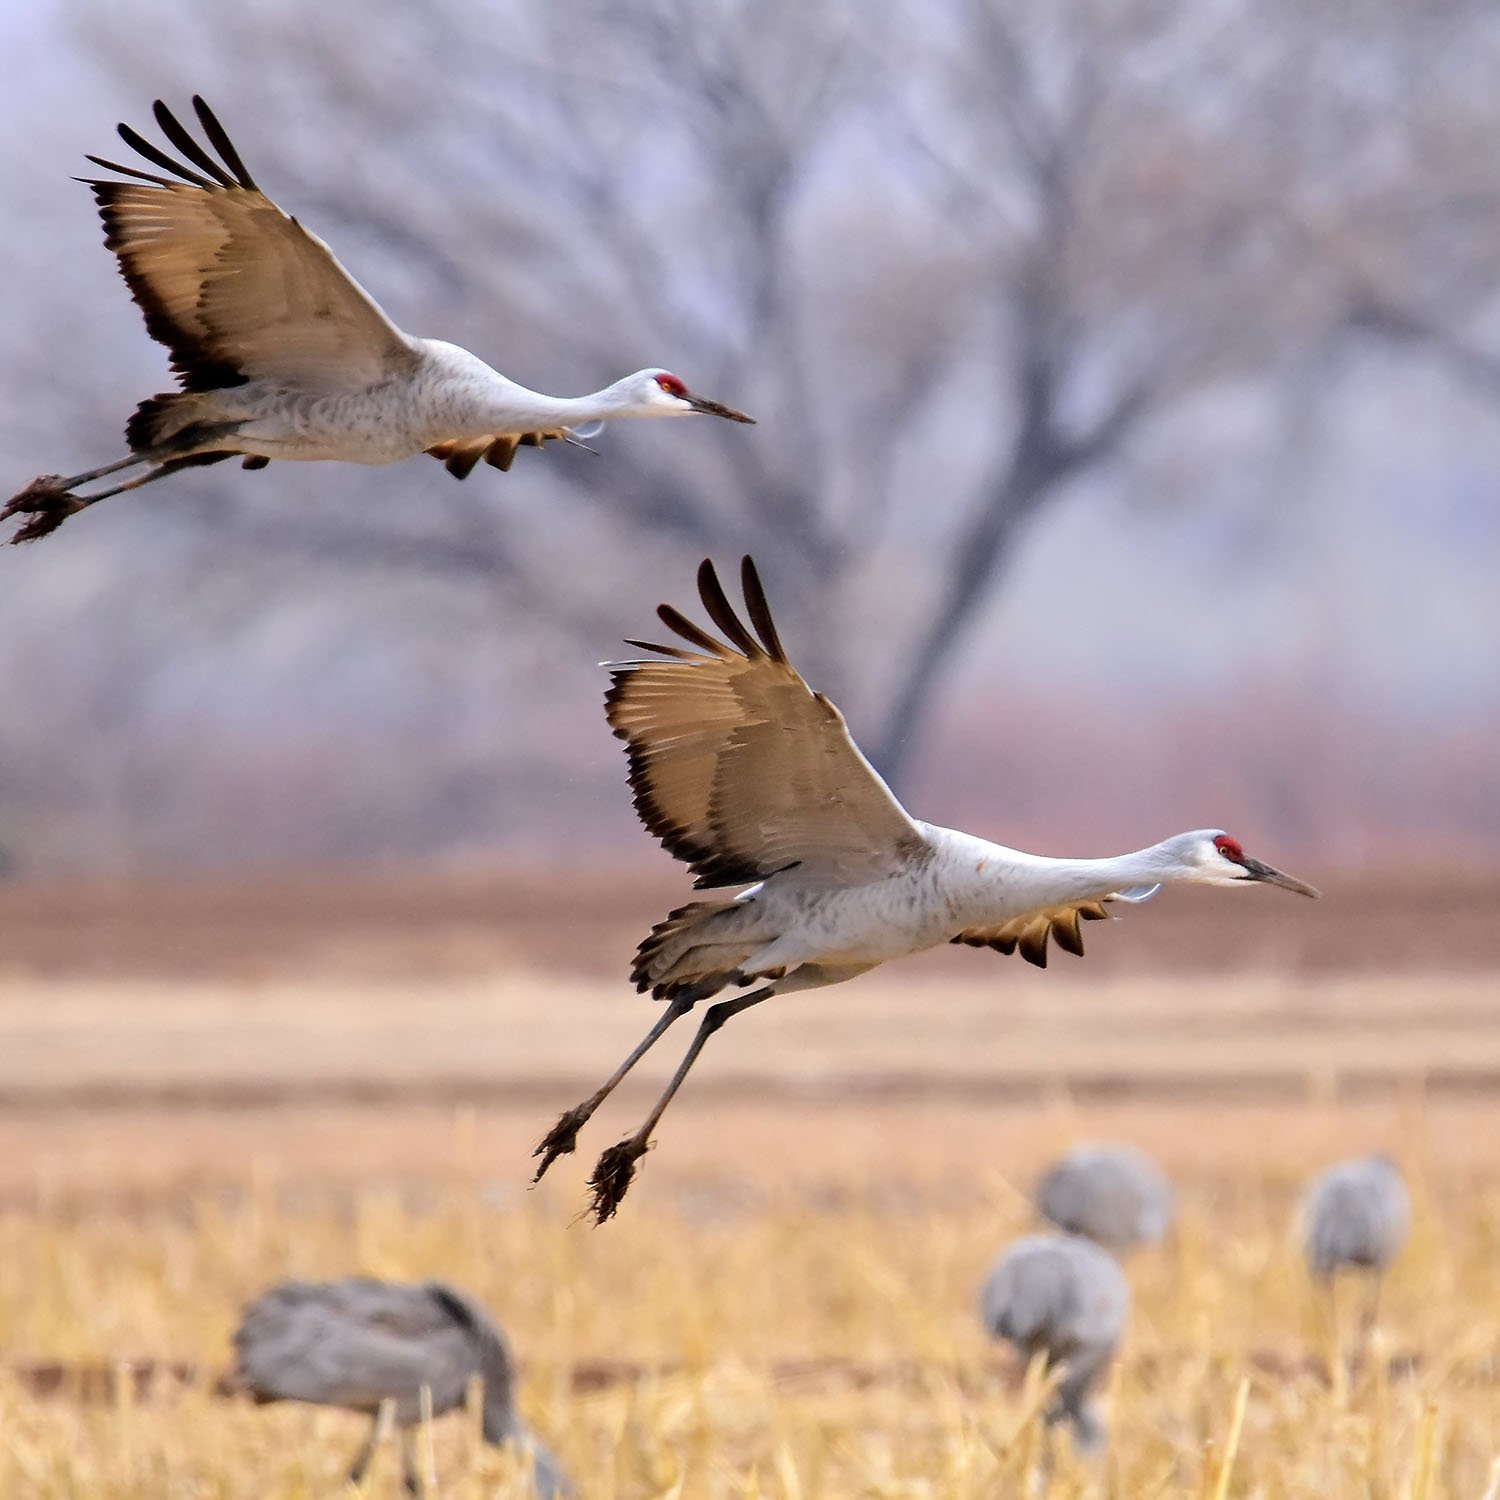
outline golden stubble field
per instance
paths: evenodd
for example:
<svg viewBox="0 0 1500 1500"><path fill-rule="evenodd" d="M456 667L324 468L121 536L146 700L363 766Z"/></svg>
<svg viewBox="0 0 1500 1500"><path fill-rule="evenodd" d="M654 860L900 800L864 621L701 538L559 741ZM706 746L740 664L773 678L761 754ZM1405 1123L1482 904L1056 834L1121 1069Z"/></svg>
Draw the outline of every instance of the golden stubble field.
<svg viewBox="0 0 1500 1500"><path fill-rule="evenodd" d="M577 1219L591 1156L634 1123L670 1058L609 1107L540 1189L527 1191L530 1144L642 1031L652 1011L606 974L536 956L524 933L465 944L447 931L402 949L392 919L340 928L336 951L309 958L274 923L217 969L211 947L143 942L159 912L145 909L105 944L56 926L12 950L0 986L0 1496L7 1500L334 1496L362 1429L358 1418L291 1407L256 1408L214 1394L238 1306L282 1276L444 1277L475 1291L506 1325L522 1362L522 1407L587 1497L987 1497L1041 1492L1040 1392L977 1330L977 1282L1006 1240L1032 1226L1023 1193L1047 1156L1078 1137L1125 1137L1156 1153L1180 1184L1182 1222L1170 1243L1130 1262L1134 1322L1107 1396L1113 1439L1104 1461L1082 1465L1060 1441L1047 1492L1058 1496L1491 1497L1500 1437L1499 985L1478 937L1440 972L1385 963L1363 973L1311 961L1303 939L1273 938L1266 962L1156 977L1127 962L1028 975L1008 963L921 962L748 1016L716 1038L615 1222L597 1230ZM1341 1154L1394 1150L1413 1188L1416 1229L1388 1285L1374 1349L1346 1373L1289 1235L1296 1193L1309 1173ZM440 1495L524 1496L527 1483L512 1457L479 1448L461 1415L434 1424ZM394 1449L371 1472L368 1494L400 1493ZM129 941L130 963L109 962L110 943Z"/></svg>

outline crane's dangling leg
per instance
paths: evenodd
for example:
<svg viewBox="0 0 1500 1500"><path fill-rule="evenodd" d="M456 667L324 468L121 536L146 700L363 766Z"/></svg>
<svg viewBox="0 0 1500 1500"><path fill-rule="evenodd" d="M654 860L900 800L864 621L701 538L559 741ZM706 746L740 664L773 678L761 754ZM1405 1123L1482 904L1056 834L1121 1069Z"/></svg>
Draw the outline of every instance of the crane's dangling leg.
<svg viewBox="0 0 1500 1500"><path fill-rule="evenodd" d="M629 1071L675 1021L692 1009L696 998L676 998L669 1003L668 1007L644 1038L617 1069L595 1093L579 1105L563 1113L557 1122L534 1150L532 1154L543 1158L535 1172L533 1182L539 1181L557 1157L575 1150L577 1133Z"/></svg>
<svg viewBox="0 0 1500 1500"><path fill-rule="evenodd" d="M12 544L34 541L53 532L69 517L107 498L136 489L184 468L211 464L232 457L231 452L197 454L166 460L150 468L143 475L87 496L70 494L70 486L80 480L63 480L56 476L41 476L12 498L0 512L0 521L17 514L30 516L11 539ZM130 463L145 461L137 455Z"/></svg>
<svg viewBox="0 0 1500 1500"><path fill-rule="evenodd" d="M601 1224L613 1215L633 1180L636 1161L648 1150L650 1134L684 1080L709 1037L734 1016L777 993L777 985L768 985L746 995L714 1004L706 1012L695 1037L677 1070L641 1127L631 1136L602 1153L590 1178L593 1200L591 1207L596 1223Z"/></svg>
<svg viewBox="0 0 1500 1500"><path fill-rule="evenodd" d="M239 422L197 424L154 446L139 448L122 459L73 476L41 475L9 500L0 511L0 522L18 514L30 517L10 540L14 543L33 541L56 530L68 517L104 499L137 488L182 468L212 464L236 455L228 451L204 450L206 445L238 432ZM151 466L144 475L84 497L72 492L78 487L116 472L143 464Z"/></svg>

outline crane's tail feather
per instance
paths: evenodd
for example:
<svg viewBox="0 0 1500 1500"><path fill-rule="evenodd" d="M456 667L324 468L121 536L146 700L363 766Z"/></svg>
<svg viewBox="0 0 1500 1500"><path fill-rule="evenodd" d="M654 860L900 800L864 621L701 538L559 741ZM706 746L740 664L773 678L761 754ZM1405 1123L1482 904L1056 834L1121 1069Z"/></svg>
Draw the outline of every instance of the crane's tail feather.
<svg viewBox="0 0 1500 1500"><path fill-rule="evenodd" d="M639 991L650 989L656 999L707 999L730 985L745 985L758 978L780 979L785 970L746 972L743 967L762 944L756 937L741 930L747 911L743 903L733 902L694 902L675 910L654 927L638 947L630 976Z"/></svg>
<svg viewBox="0 0 1500 1500"><path fill-rule="evenodd" d="M162 458L181 455L231 436L238 430L239 422L223 420L217 391L177 391L157 394L140 402L126 425L125 436L131 451L143 457Z"/></svg>

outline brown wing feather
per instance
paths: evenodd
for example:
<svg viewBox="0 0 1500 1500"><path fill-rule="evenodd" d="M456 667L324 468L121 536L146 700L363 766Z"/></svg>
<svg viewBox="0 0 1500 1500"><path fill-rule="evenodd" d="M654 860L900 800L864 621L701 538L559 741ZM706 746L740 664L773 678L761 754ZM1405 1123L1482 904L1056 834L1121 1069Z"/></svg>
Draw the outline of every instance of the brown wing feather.
<svg viewBox="0 0 1500 1500"><path fill-rule="evenodd" d="M949 941L979 947L988 947L1007 955L1017 952L1035 966L1046 967L1049 937L1067 952L1082 957L1084 950L1081 929L1081 921L1106 920L1111 916L1104 906L1115 898L1107 896L1097 901L1091 900L1033 911L996 926L968 929L955 936Z"/></svg>
<svg viewBox="0 0 1500 1500"><path fill-rule="evenodd" d="M520 445L540 448L548 440L564 440L567 436L566 429L551 429L518 434L492 434L474 438L445 440L426 449L427 454L444 462L450 473L460 480L464 479L481 460L502 471L508 471Z"/></svg>
<svg viewBox="0 0 1500 1500"><path fill-rule="evenodd" d="M188 167L122 124L120 137L146 160L171 175L163 177L89 157L97 164L131 181L90 180L107 238L152 336L171 350L173 367L186 390L204 390L261 378L320 388L365 386L415 363L413 347L317 237L307 232L256 188L220 124L201 100L194 100L200 124L224 161L218 162L158 100L155 117L172 144L194 165Z"/></svg>
<svg viewBox="0 0 1500 1500"><path fill-rule="evenodd" d="M858 750L837 707L811 690L785 657L753 565L747 557L742 572L752 629L735 612L709 561L698 572L703 606L733 645L725 644L666 604L657 611L663 622L694 649L632 642L667 659L615 663L606 700L606 718L628 748L629 778L640 819L670 852L693 867L699 887L750 883L792 865L837 883L895 873L927 850L926 838Z"/></svg>

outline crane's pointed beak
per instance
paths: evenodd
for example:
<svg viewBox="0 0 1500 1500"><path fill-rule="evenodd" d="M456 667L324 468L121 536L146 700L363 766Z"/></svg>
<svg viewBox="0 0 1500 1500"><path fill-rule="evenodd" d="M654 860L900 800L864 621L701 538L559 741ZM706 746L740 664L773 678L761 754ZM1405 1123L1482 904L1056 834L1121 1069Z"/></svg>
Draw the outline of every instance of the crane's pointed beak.
<svg viewBox="0 0 1500 1500"><path fill-rule="evenodd" d="M685 397L694 412L718 416L735 422L755 425L755 419L741 412L720 403L689 393Z"/></svg>
<svg viewBox="0 0 1500 1500"><path fill-rule="evenodd" d="M1322 894L1319 889L1297 878L1249 856L1244 856L1242 863L1250 880L1270 884L1312 898L1320 898Z"/></svg>

